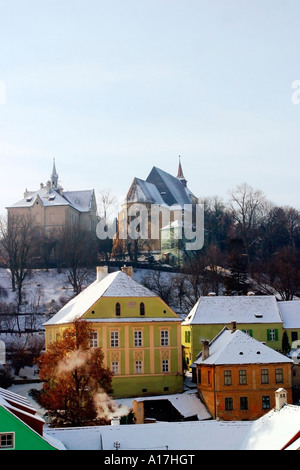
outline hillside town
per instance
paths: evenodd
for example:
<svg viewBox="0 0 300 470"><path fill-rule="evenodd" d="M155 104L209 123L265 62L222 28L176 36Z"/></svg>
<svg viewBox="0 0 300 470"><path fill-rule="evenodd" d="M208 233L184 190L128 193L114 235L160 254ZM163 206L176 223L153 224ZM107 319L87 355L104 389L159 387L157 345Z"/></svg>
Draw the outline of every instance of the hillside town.
<svg viewBox="0 0 300 470"><path fill-rule="evenodd" d="M243 220L239 218L241 209L229 209L217 201L200 201L187 186L180 157L175 176L154 166L145 181L135 176L116 218L107 219L108 202L100 208L94 189L65 191L59 182L57 163L54 159L49 179L36 190L25 190L22 199L6 207L7 217L1 221L0 258L0 449L26 450L179 451L184 453L202 450L294 450L300 447L300 213L295 209L269 206L269 213L260 209L265 202L259 193L250 217L244 206ZM71 412L69 393L76 389L65 378L81 374L87 381L81 391L91 390L79 400L80 413ZM60 365L64 369L59 401L55 386L59 384L61 371L49 359L62 353ZM187 243L203 235L203 243L199 249L187 249ZM253 201L255 194L251 187L243 186L243 200ZM201 204L203 219L197 219L197 207ZM154 210L160 210L160 216L151 224ZM187 222L190 216L192 223L192 238ZM92 378L97 384L95 391L88 379ZM82 340L85 327L87 332L87 343ZM249 217L247 228L241 222ZM88 400L92 407L84 408Z"/></svg>

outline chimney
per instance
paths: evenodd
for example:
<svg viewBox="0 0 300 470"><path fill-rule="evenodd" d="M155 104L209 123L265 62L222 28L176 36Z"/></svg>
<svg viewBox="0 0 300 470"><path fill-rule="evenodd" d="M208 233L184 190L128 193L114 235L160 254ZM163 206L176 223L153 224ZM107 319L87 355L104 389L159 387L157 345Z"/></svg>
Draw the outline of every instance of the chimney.
<svg viewBox="0 0 300 470"><path fill-rule="evenodd" d="M124 265L121 269L121 271L128 275L128 276L132 277L132 267L130 266L126 266Z"/></svg>
<svg viewBox="0 0 300 470"><path fill-rule="evenodd" d="M209 341L207 340L202 340L202 361L206 360L209 356Z"/></svg>
<svg viewBox="0 0 300 470"><path fill-rule="evenodd" d="M280 388L275 391L275 409L276 411L280 411L280 410L283 406L287 404L287 392L285 389L281 388Z"/></svg>
<svg viewBox="0 0 300 470"><path fill-rule="evenodd" d="M120 425L120 417L112 417L111 421L111 425L113 426Z"/></svg>
<svg viewBox="0 0 300 470"><path fill-rule="evenodd" d="M231 333L234 333L236 330L236 321L232 321L231 324Z"/></svg>
<svg viewBox="0 0 300 470"><path fill-rule="evenodd" d="M107 276L108 272L108 266L97 266L96 270L97 276L97 280L98 282L102 280L103 278Z"/></svg>
<svg viewBox="0 0 300 470"><path fill-rule="evenodd" d="M255 293L253 291L249 291L247 294L247 296L255 296Z"/></svg>
<svg viewBox="0 0 300 470"><path fill-rule="evenodd" d="M216 293L214 292L210 292L209 291L208 296L212 297L216 296Z"/></svg>

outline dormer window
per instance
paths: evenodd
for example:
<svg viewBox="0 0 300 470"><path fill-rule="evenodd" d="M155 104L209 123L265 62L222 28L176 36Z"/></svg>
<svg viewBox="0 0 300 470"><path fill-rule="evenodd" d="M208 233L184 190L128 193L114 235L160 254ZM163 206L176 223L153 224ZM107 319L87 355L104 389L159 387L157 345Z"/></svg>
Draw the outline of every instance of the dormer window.
<svg viewBox="0 0 300 470"><path fill-rule="evenodd" d="M140 315L145 315L145 306L143 302L141 302L140 305Z"/></svg>
<svg viewBox="0 0 300 470"><path fill-rule="evenodd" d="M121 314L121 308L120 303L116 303L115 308L115 312L116 316L120 316Z"/></svg>

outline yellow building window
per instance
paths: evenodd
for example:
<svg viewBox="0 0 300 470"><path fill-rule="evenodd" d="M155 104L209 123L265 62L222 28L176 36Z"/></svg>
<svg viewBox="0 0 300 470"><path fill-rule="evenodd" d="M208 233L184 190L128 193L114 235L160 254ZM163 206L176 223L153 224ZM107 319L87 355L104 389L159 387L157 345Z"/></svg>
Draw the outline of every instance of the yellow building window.
<svg viewBox="0 0 300 470"><path fill-rule="evenodd" d="M141 347L142 345L142 331L140 330L135 330L134 333L134 346L137 347Z"/></svg>
<svg viewBox="0 0 300 470"><path fill-rule="evenodd" d="M168 346L169 344L169 331L167 330L161 330L161 346Z"/></svg>
<svg viewBox="0 0 300 470"><path fill-rule="evenodd" d="M142 361L140 360L136 360L135 363L135 373L138 374L142 374Z"/></svg>
<svg viewBox="0 0 300 470"><path fill-rule="evenodd" d="M113 373L113 374L118 375L119 373L119 362L117 361L112 361L111 364L111 369Z"/></svg>
<svg viewBox="0 0 300 470"><path fill-rule="evenodd" d="M162 372L166 373L169 372L169 360L167 359L163 359L162 362Z"/></svg>
<svg viewBox="0 0 300 470"><path fill-rule="evenodd" d="M90 332L90 348L97 348L98 344L98 335L96 331L92 331L94 332Z"/></svg>
<svg viewBox="0 0 300 470"><path fill-rule="evenodd" d="M119 347L119 332L117 331L111 331L110 336L110 343L111 347Z"/></svg>
<svg viewBox="0 0 300 470"><path fill-rule="evenodd" d="M145 305L142 301L140 304L140 315L145 315Z"/></svg>

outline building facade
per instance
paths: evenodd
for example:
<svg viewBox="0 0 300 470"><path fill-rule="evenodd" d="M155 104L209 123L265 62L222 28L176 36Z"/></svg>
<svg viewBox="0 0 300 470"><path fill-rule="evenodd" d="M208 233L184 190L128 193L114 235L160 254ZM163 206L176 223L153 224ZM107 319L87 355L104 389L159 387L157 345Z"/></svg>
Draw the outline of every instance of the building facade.
<svg viewBox="0 0 300 470"><path fill-rule="evenodd" d="M136 234L137 238L134 241L136 250L141 254L146 254L150 252L159 259L161 259L165 262L176 265L181 263L181 253L178 257L178 249L181 249L182 239L176 240L175 245L167 242L162 243L162 233L165 240L169 240L174 234L172 223L178 221L183 222L183 211L188 210L193 211L198 201L195 195L191 192L187 186L187 181L183 174L180 160L176 177L164 171L157 167L153 167L146 180L135 177L129 189L119 215L119 233L122 227L130 226L133 219L137 219L137 214L140 214L142 207L143 215L140 219L144 226L145 230ZM133 246L133 241L128 239L124 251L128 250L128 241ZM116 243L120 243L120 239L116 236Z"/></svg>
<svg viewBox="0 0 300 470"><path fill-rule="evenodd" d="M226 327L210 342L204 340L202 350L195 362L197 369L197 383L198 391L209 411L215 419L238 421L243 420L255 420L275 407L275 391L280 388L285 388L288 403L293 403L292 390L292 361L288 358L261 343L233 326L232 331Z"/></svg>
<svg viewBox="0 0 300 470"><path fill-rule="evenodd" d="M37 236L51 236L59 230L69 225L76 225L92 233L96 233L96 226L98 221L97 214L97 206L94 190L66 191L60 186L58 174L56 169L55 160L53 164L52 172L49 179L46 184L41 183L39 191L31 191L25 190L23 199L7 207L8 217L14 217L25 216L30 217L36 227L36 232Z"/></svg>
<svg viewBox="0 0 300 470"><path fill-rule="evenodd" d="M46 336L46 349L51 342L56 340L69 323L80 317L92 324L93 334L91 341L91 347L101 347L105 358L105 366L110 368L114 375L112 380L113 394L116 397L143 396L144 395L177 393L182 391L183 384L181 342L181 319L156 295L132 279L130 268L126 268L129 275L121 271L107 274L106 267L98 268L97 280L67 304L51 319L45 324Z"/></svg>
<svg viewBox="0 0 300 470"><path fill-rule="evenodd" d="M202 348L202 339L212 340L225 326L230 327L232 320L237 323L238 328L257 340L264 343L271 348L280 352L282 345L282 339L284 328L284 324L281 316L280 309L281 302L277 302L275 296L258 296L254 295L240 296L221 296L209 295L200 298L182 323L182 340L184 360L189 368L192 364Z"/></svg>

